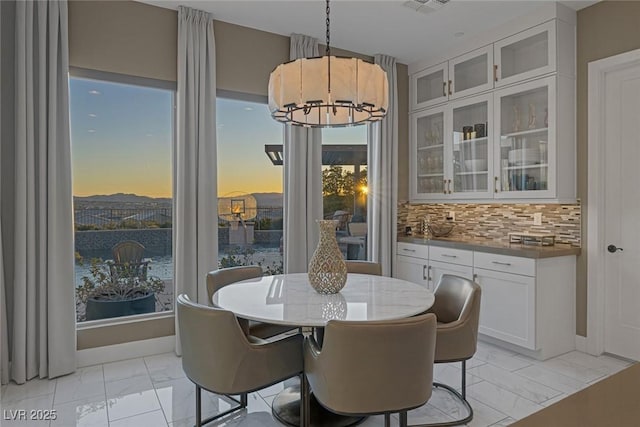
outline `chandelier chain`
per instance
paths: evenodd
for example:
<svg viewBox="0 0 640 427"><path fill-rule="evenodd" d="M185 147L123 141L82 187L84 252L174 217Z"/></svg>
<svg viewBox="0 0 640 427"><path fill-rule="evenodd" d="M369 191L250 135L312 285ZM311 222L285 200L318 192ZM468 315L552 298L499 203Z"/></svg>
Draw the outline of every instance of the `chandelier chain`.
<svg viewBox="0 0 640 427"><path fill-rule="evenodd" d="M326 56L330 56L330 9L329 0L326 0Z"/></svg>

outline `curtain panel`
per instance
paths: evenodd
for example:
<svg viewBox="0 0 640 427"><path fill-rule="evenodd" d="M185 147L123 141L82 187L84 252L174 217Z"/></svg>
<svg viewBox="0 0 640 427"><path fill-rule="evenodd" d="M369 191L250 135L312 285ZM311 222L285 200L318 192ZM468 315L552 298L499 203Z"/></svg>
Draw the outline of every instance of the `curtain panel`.
<svg viewBox="0 0 640 427"><path fill-rule="evenodd" d="M368 125L368 221L368 256L370 260L381 264L383 276L391 276L393 261L395 254L395 243L397 235L396 223L397 211L397 171L398 149L398 101L396 59L386 55L375 55L374 60L387 73L389 92L389 102L387 114L381 121Z"/></svg>
<svg viewBox="0 0 640 427"><path fill-rule="evenodd" d="M174 208L175 216L173 232L175 270L174 275L175 296L185 292L193 300L207 305L206 273L218 267L217 254L218 228L217 213L216 98L216 64L213 16L205 12L181 6L178 9L178 69L177 108L177 136L174 148ZM181 354L179 331L176 318L176 353Z"/></svg>
<svg viewBox="0 0 640 427"><path fill-rule="evenodd" d="M322 219L323 206L322 195L322 135L320 129L312 129L286 124L284 132L284 208L283 212L284 222L284 273L294 273L307 272L309 263L317 245L319 234L318 226L315 221ZM290 44L290 60L307 57L314 57L319 55L317 39L298 34L292 34Z"/></svg>
<svg viewBox="0 0 640 427"><path fill-rule="evenodd" d="M68 83L68 63L67 2L47 1L15 1L13 60L15 64L12 87L14 97L12 122L3 121L2 162L12 164L13 174L2 172L2 211L6 214L9 204L13 214L2 222L4 285L2 293L6 307L6 323L2 322L2 337L6 344L2 346L2 383L12 380L20 384L32 378L56 377L75 371L76 330L75 325L74 257ZM12 140L5 140L5 127L11 127ZM2 88L4 96L7 85Z"/></svg>

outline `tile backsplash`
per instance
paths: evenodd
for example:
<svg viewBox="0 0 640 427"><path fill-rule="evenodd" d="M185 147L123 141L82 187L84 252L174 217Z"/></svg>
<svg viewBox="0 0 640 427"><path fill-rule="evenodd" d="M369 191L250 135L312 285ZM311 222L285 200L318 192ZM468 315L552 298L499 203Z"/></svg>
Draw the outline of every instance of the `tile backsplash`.
<svg viewBox="0 0 640 427"><path fill-rule="evenodd" d="M556 234L556 243L566 243L577 247L581 247L581 208L580 204L440 204L411 204L407 202L400 202L398 206L398 236L404 235L405 226L411 226L413 231L416 236L420 231L420 221L428 215L431 222L443 222L450 211L454 211L456 225L450 237L469 238L483 238L488 240L508 242L508 233L526 231ZM542 213L542 226L533 226L533 214L538 212Z"/></svg>

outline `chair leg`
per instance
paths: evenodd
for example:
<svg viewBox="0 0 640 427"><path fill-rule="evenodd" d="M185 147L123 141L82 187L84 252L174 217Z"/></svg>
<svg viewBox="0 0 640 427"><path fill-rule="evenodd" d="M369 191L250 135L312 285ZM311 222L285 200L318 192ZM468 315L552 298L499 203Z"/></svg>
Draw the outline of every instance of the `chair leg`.
<svg viewBox="0 0 640 427"><path fill-rule="evenodd" d="M201 387L197 385L196 386L196 397L195 395L196 401L196 422L195 426L197 427L201 427L202 425L201 412Z"/></svg>
<svg viewBox="0 0 640 427"><path fill-rule="evenodd" d="M407 415L407 411L404 411L399 413L399 426L402 427L407 427L408 425Z"/></svg>
<svg viewBox="0 0 640 427"><path fill-rule="evenodd" d="M386 427L390 427L390 419L391 417L389 413L385 413L387 414L384 414L384 426Z"/></svg>
<svg viewBox="0 0 640 427"><path fill-rule="evenodd" d="M453 395L454 399L455 399L464 406L468 413L467 417L453 421L441 423L433 423L408 426L410 427L420 427L437 426L441 427L462 425L470 422L473 418L473 410L472 408L466 399L466 360L462 360L461 372L462 376L461 381L461 393L459 393L453 388L445 384L434 382L433 385L434 388L441 388L446 390ZM402 426L402 419L401 424Z"/></svg>
<svg viewBox="0 0 640 427"><path fill-rule="evenodd" d="M246 408L248 404L248 394L246 393L244 393L240 395L240 405L244 408Z"/></svg>
<svg viewBox="0 0 640 427"><path fill-rule="evenodd" d="M465 401L466 399L466 360L464 360L463 359L461 368L462 372L462 378L461 385L462 397Z"/></svg>
<svg viewBox="0 0 640 427"><path fill-rule="evenodd" d="M306 376L303 372L300 376L301 403L300 408L300 423L301 427L310 427L310 387Z"/></svg>

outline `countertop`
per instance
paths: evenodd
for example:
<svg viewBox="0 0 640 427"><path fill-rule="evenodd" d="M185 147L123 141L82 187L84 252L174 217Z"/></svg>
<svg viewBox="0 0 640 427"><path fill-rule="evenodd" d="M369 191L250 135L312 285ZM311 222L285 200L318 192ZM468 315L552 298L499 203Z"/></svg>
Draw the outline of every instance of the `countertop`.
<svg viewBox="0 0 640 427"><path fill-rule="evenodd" d="M556 244L553 246L546 246L524 245L517 243L512 244L482 239L444 238L434 238L428 239L421 236L398 236L397 242L401 242L426 245L478 251L499 254L537 259L573 255L579 255L582 249L566 244Z"/></svg>

